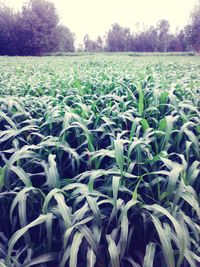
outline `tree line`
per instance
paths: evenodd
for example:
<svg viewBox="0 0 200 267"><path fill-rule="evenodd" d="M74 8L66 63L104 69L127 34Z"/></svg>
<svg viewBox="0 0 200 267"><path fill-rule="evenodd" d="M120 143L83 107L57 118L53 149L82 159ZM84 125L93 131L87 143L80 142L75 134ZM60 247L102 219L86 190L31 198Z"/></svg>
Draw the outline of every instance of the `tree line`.
<svg viewBox="0 0 200 267"><path fill-rule="evenodd" d="M115 52L123 52L127 51L140 52L177 52L190 51L191 48L187 41L183 29L175 34L170 33L170 25L168 21L163 19L159 21L156 27L151 26L139 32L135 32L131 33L130 29L125 27L120 26L118 23L113 24L111 28L108 32L105 41L105 47L101 47L101 49L105 49L106 51ZM85 51L91 51L90 41L88 39L85 43ZM98 39L96 42L96 47L100 48Z"/></svg>
<svg viewBox="0 0 200 267"><path fill-rule="evenodd" d="M48 0L28 0L23 6L21 11L16 12L12 9L0 2L0 55L41 55L52 52L71 52L75 51L75 35L71 32L69 28L59 23L59 17L54 4ZM185 28L178 31L173 35L170 31L170 25L168 21L164 19L159 21L156 26L149 26L139 32L132 32L128 27L123 27L117 23L113 24L109 30L103 38L99 36L96 40L92 40L87 33L84 38L83 43L79 49L80 51L95 52L109 51L110 52L123 52L127 51L140 52L182 52L193 51L200 52L200 4L194 7L188 24Z"/></svg>
<svg viewBox="0 0 200 267"><path fill-rule="evenodd" d="M178 31L173 35L170 31L170 24L167 20L163 19L159 21L156 26L150 26L139 32L132 32L129 28L120 26L118 23L113 24L111 28L108 32L104 38L98 37L97 40L91 40L87 33L84 38L84 50L88 52L96 51L123 52L183 52L194 51L200 53L200 6L194 9L191 15L191 19L189 24L185 28Z"/></svg>

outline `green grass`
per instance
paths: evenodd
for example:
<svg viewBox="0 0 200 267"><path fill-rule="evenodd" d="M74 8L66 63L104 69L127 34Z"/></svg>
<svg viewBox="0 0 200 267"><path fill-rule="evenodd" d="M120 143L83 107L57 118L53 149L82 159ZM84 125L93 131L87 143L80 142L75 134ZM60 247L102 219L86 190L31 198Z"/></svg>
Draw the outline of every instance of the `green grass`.
<svg viewBox="0 0 200 267"><path fill-rule="evenodd" d="M0 266L21 267L35 266L86 267L118 267L140 266L147 267L198 267L200 262L200 209L199 205L200 189L200 154L199 150L200 132L200 64L199 57L178 57L174 56L162 57L131 57L127 54L121 55L104 55L98 54L72 57L17 58L1 57L0 62L0 224Z"/></svg>

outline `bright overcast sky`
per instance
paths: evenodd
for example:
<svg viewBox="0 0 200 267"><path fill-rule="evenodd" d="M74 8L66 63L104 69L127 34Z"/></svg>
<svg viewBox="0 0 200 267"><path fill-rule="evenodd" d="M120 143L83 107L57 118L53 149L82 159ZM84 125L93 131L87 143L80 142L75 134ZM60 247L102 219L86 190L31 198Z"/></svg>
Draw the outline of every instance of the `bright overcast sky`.
<svg viewBox="0 0 200 267"><path fill-rule="evenodd" d="M83 37L87 32L91 38L95 38L99 35L103 36L108 30L113 23L117 22L121 25L130 27L132 30L136 30L136 24L138 21L140 28L144 25L155 25L158 20L164 18L170 21L172 31L175 32L176 27L181 28L185 26L189 18L190 13L197 0L52 0L57 8L62 23L70 28L71 31L75 33L76 37L76 44L83 42ZM19 9L24 1L25 0L3 0L12 7Z"/></svg>

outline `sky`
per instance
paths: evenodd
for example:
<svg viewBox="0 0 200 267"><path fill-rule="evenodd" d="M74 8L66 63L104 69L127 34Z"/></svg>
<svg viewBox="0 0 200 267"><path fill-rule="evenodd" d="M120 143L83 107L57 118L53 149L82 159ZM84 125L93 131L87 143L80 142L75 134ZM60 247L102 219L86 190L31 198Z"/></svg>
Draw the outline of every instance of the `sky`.
<svg viewBox="0 0 200 267"><path fill-rule="evenodd" d="M59 14L61 23L67 26L76 36L76 45L83 42L83 38L86 33L93 39L97 38L98 35L103 36L109 29L113 23L118 22L120 25L128 27L133 31L140 30L146 25L155 25L159 19L167 19L171 25L171 31L175 32L177 27L180 29L184 27L187 23L191 12L197 0L51 0L55 5ZM4 0L6 4L16 9L20 9L25 0Z"/></svg>

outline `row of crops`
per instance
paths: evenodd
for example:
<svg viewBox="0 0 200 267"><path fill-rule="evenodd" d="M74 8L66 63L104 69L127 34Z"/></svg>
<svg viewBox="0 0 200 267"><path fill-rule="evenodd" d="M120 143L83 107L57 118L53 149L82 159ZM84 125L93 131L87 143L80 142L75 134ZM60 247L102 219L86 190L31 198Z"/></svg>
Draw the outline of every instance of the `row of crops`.
<svg viewBox="0 0 200 267"><path fill-rule="evenodd" d="M0 149L0 267L26 267L30 266L53 267L187 267L198 267L200 263L200 153L199 149L200 133L200 65L196 59L161 59L137 59L125 57L82 56L81 58L0 58Z"/></svg>

